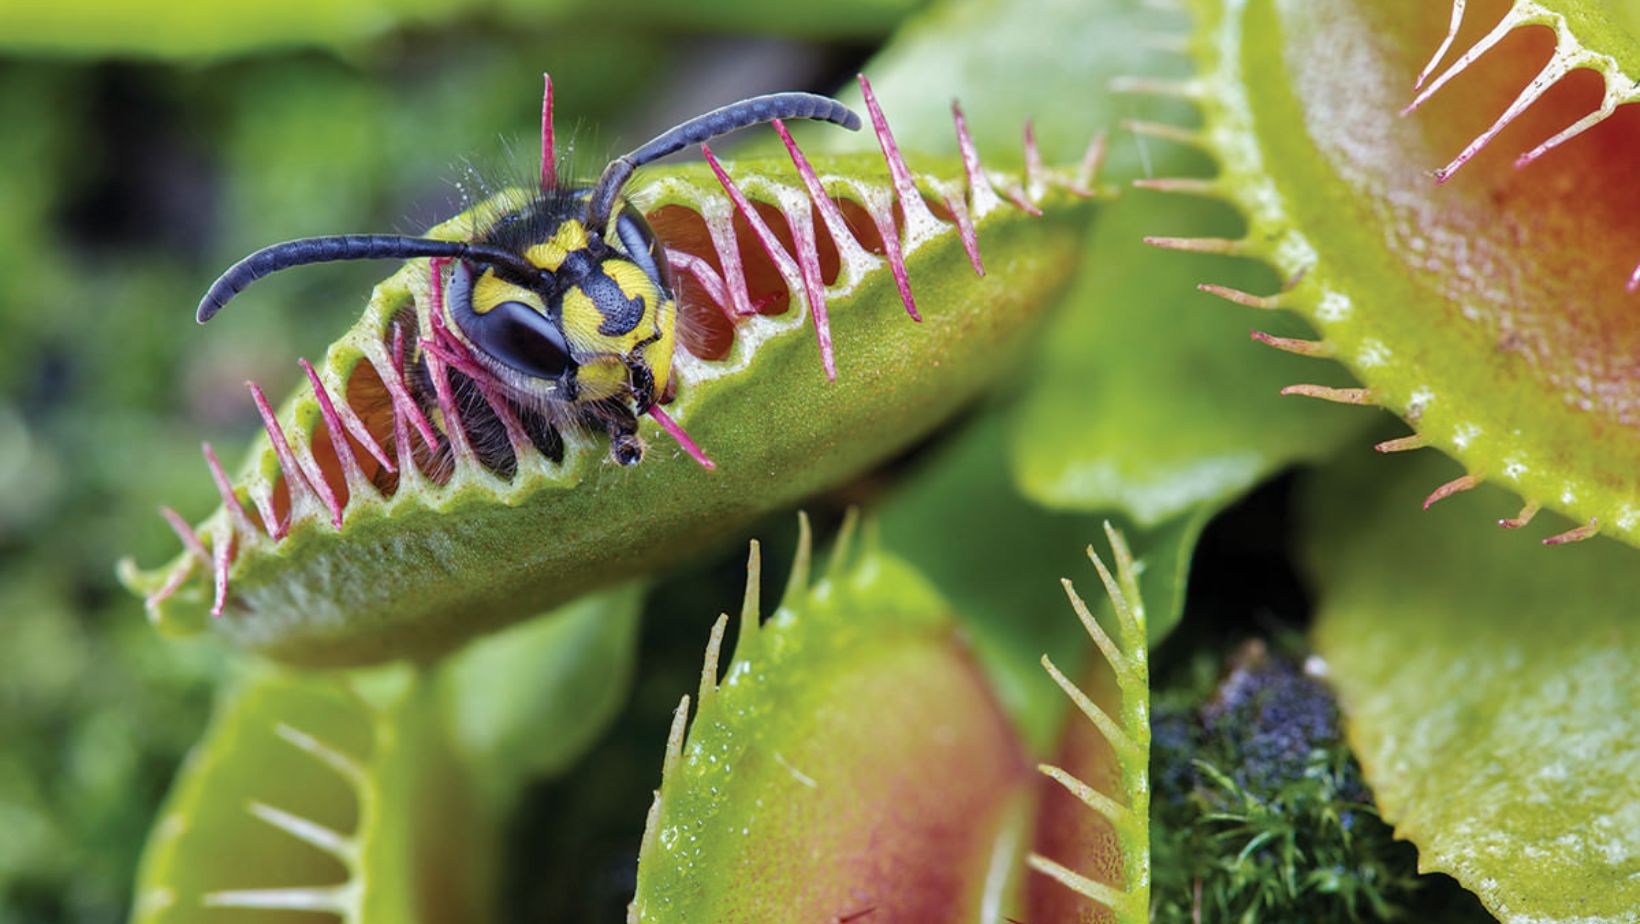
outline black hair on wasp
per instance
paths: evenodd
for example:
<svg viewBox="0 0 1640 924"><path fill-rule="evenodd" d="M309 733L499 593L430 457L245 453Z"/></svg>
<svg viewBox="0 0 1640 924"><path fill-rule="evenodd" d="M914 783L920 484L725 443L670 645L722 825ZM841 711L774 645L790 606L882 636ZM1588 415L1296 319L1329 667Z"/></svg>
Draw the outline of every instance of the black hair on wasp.
<svg viewBox="0 0 1640 924"><path fill-rule="evenodd" d="M462 242L387 234L348 234L292 240L263 248L234 264L214 282L199 303L196 320L205 324L249 284L274 272L308 264L348 260L432 258L436 290L445 295L429 308L435 331L406 330L406 377L424 412L440 407L421 347L431 333L450 338L449 347L472 359L465 369L448 368L453 402L481 462L508 475L515 463L496 414L479 395L479 378L510 404L536 448L555 459L563 454L557 427L586 424L609 434L611 458L625 466L639 462L645 449L637 434L638 417L649 413L707 467L711 465L657 406L669 396L677 307L665 253L641 213L621 195L636 168L732 131L777 119L812 119L858 130L861 118L834 99L807 93L781 93L748 98L685 121L610 162L591 186L560 185L556 179L549 77L543 109L540 193ZM445 264L452 266L446 287L442 276Z"/></svg>

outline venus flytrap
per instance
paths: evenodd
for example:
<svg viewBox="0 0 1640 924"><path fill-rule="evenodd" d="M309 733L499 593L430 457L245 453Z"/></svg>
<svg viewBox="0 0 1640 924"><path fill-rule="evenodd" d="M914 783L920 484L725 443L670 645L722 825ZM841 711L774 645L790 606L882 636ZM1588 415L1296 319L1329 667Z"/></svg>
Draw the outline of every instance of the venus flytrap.
<svg viewBox="0 0 1640 924"><path fill-rule="evenodd" d="M307 381L277 410L252 386L267 432L232 478L207 446L206 459L224 506L197 527L167 513L186 551L166 568L144 573L127 563L123 579L145 597L160 628L193 633L221 614L211 626L243 646L298 664L360 664L396 657L432 658L471 637L605 585L673 563L760 515L865 470L928 432L1008 370L1073 268L1078 236L1086 224L1100 146L1071 169L1053 170L1032 152L1021 177L989 173L958 122L960 159L903 158L876 101L867 104L882 153L809 158L788 141L785 157L651 169L629 192L656 232L679 291L679 346L672 367L677 393L639 432L654 450L632 469L607 464L602 440L581 429L512 414L439 338L442 276L418 258L377 287L361 320L307 371ZM514 190L430 231L428 238L465 240L523 200ZM425 373L407 357L416 342L431 342ZM666 448L685 422L691 435Z"/></svg>
<svg viewBox="0 0 1640 924"><path fill-rule="evenodd" d="M1499 520L1504 527L1524 527L1540 509L1557 510L1573 520L1543 540L1556 545L1603 533L1640 544L1640 436L1633 360L1640 337L1632 279L1639 200L1626 177L1640 134L1617 104L1632 98L1640 54L1602 6L1576 0L1487 5L1270 0L1203 0L1194 4L1196 77L1172 82L1133 82L1127 89L1189 100L1201 109L1204 125L1174 131L1168 141L1200 145L1220 160L1221 172L1207 181L1147 183L1156 189L1228 200L1247 217L1247 233L1233 239L1153 236L1156 245L1188 251L1255 256L1271 264L1284 282L1275 292L1249 292L1208 283L1203 288L1247 307L1298 311L1316 327L1320 339L1254 334L1255 339L1287 352L1337 360L1361 382L1360 388L1294 383L1285 393L1392 410L1413 428L1412 434L1378 444L1383 453L1433 446L1461 461L1467 472L1430 493L1426 506L1485 481L1506 486L1523 500L1519 513Z"/></svg>
<svg viewBox="0 0 1640 924"><path fill-rule="evenodd" d="M1150 918L1150 694L1145 606L1140 593L1136 563L1122 535L1106 523L1105 531L1116 568L1115 576L1090 545L1086 551L1107 594L1118 632L1114 637L1104 628L1067 578L1062 581L1066 595L1102 661L1090 673L1094 696L1070 679L1045 655L1042 666L1077 708L1064 733L1058 753L1076 760L1078 770L1101 783L1101 787L1056 764L1040 764L1039 770L1065 792L1045 792L1038 813L1037 850L1028 859L1030 867L1056 884L1046 890L1033 881L1030 896L1034 920L1087 920L1107 911L1120 924L1141 924ZM1087 741L1089 730L1096 732L1098 741ZM1079 899L1068 903L1066 891Z"/></svg>
<svg viewBox="0 0 1640 924"><path fill-rule="evenodd" d="M955 629L949 606L906 564L880 550L870 528L863 540L853 540L851 518L836 542L830 563L811 580L807 521L780 608L763 622L758 611L760 555L754 543L748 566L748 584L732 660L719 676L720 653L729 617L720 618L711 632L693 721L687 695L678 708L639 859L637 893L627 916L631 922L815 920L993 920L1013 906L1032 781L1021 745Z"/></svg>

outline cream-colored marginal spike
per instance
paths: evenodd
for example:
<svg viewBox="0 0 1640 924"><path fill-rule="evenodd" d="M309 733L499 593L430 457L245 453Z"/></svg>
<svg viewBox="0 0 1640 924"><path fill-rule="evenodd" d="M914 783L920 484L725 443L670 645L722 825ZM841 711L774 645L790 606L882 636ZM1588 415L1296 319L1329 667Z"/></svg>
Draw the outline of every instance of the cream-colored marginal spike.
<svg viewBox="0 0 1640 924"><path fill-rule="evenodd" d="M721 649L729 618L725 612L716 620L711 630L701 672L698 697L698 708L703 711L711 702L717 690Z"/></svg>
<svg viewBox="0 0 1640 924"><path fill-rule="evenodd" d="M851 505L845 511L844 517L832 544L832 552L827 564L826 577L833 579L839 578L846 568L853 551L853 544L859 528L860 516L859 508Z"/></svg>
<svg viewBox="0 0 1640 924"><path fill-rule="evenodd" d="M662 775L663 783L675 775L677 765L682 757L682 752L688 721L690 702L690 697L685 693L675 711L673 720L669 730L663 761Z"/></svg>
<svg viewBox="0 0 1640 924"><path fill-rule="evenodd" d="M351 866L358 856L358 846L354 839L321 824L258 801L252 801L247 808L250 814L301 841Z"/></svg>
<svg viewBox="0 0 1640 924"><path fill-rule="evenodd" d="M1530 523L1541 509L1539 502L1531 501L1525 503L1520 511L1515 517L1498 520L1498 524L1501 528L1516 529L1524 527Z"/></svg>
<svg viewBox="0 0 1640 924"><path fill-rule="evenodd" d="M1137 178L1131 183L1135 188L1167 193L1189 195L1218 197L1222 188L1217 179L1186 177L1165 177L1161 178Z"/></svg>
<svg viewBox="0 0 1640 924"><path fill-rule="evenodd" d="M1205 93L1202 83L1198 80L1175 80L1145 77L1120 76L1111 79L1107 85L1109 90L1114 93L1158 96L1198 102L1205 98Z"/></svg>
<svg viewBox="0 0 1640 924"><path fill-rule="evenodd" d="M796 553L780 605L784 609L793 608L808 594L812 559L812 531L809 519L805 511L799 511L799 539Z"/></svg>
<svg viewBox="0 0 1640 924"><path fill-rule="evenodd" d="M1380 442L1374 445L1374 449L1381 453L1393 453L1414 450L1423 448L1428 444L1422 434L1415 433L1406 436Z"/></svg>
<svg viewBox="0 0 1640 924"><path fill-rule="evenodd" d="M1527 166L1552 150L1587 131L1611 116L1620 105L1640 100L1640 82L1625 78L1619 81L1619 75L1606 75L1604 97L1599 108L1579 119L1536 147L1518 157L1515 164L1517 168Z"/></svg>
<svg viewBox="0 0 1640 924"><path fill-rule="evenodd" d="M1272 310L1284 307L1285 292L1264 296L1254 295L1241 290L1218 284L1204 283L1197 286L1198 290L1244 306L1264 310Z"/></svg>
<svg viewBox="0 0 1640 924"><path fill-rule="evenodd" d="M1099 624L1083 600L1078 594L1070 580L1062 578L1061 583L1065 593L1078 617L1088 634L1117 675L1125 679L1133 670L1127 659L1120 649ZM1107 588L1115 591L1114 583L1108 583Z"/></svg>
<svg viewBox="0 0 1640 924"><path fill-rule="evenodd" d="M1482 481L1480 476L1467 474L1449 481L1436 489L1423 501L1423 509L1427 510L1436 503L1453 495L1470 490L1478 486Z"/></svg>
<svg viewBox="0 0 1640 924"><path fill-rule="evenodd" d="M1277 336L1261 331L1250 331L1251 339L1272 348L1297 355L1320 358L1330 358L1336 354L1336 348L1331 342Z"/></svg>
<svg viewBox="0 0 1640 924"><path fill-rule="evenodd" d="M1042 763L1038 768L1039 772L1054 780L1091 809L1104 817L1117 827L1136 832L1141 829L1140 822L1128 808L1059 767Z"/></svg>
<svg viewBox="0 0 1640 924"><path fill-rule="evenodd" d="M367 779L367 769L357 760L311 735L285 723L279 723L274 730L277 736L313 757L342 776L357 789L365 786Z"/></svg>
<svg viewBox="0 0 1640 924"><path fill-rule="evenodd" d="M1117 577L1122 583L1122 600L1114 601L1118 608L1117 615L1130 616L1139 629L1145 628L1145 602L1138 594L1138 562L1133 560L1133 551L1127 547L1127 540L1117 528L1110 524L1110 520L1105 520L1105 542L1110 542L1110 553L1117 562ZM1088 546L1086 555L1096 562L1100 557L1094 554L1094 547Z"/></svg>
<svg viewBox="0 0 1640 924"><path fill-rule="evenodd" d="M1107 519L1102 526L1111 548L1122 593L1111 600L1124 629L1131 633L1127 641L1133 658L1140 663L1146 663L1148 647L1146 634L1147 624L1143 601L1138 584L1139 568L1123 535ZM1098 567L1100 560L1090 544L1087 550L1090 560Z"/></svg>
<svg viewBox="0 0 1640 924"><path fill-rule="evenodd" d="M202 902L206 907L233 908L248 910L279 910L330 913L345 917L352 908L355 890L350 882L335 886L278 888L210 892L202 897Z"/></svg>
<svg viewBox="0 0 1640 924"><path fill-rule="evenodd" d="M1466 69L1517 27L1520 22L1510 12L1488 33L1436 78L1426 86L1402 112L1403 115L1409 114L1421 106L1459 73Z"/></svg>
<svg viewBox="0 0 1640 924"><path fill-rule="evenodd" d="M1091 197L1097 194L1096 184L1108 152L1108 134L1101 129L1090 142L1071 182L1068 187L1073 194L1084 197Z"/></svg>
<svg viewBox="0 0 1640 924"><path fill-rule="evenodd" d="M1181 237L1147 236L1142 239L1146 244L1164 249L1226 255L1240 255L1247 250L1247 244L1244 240L1207 237Z"/></svg>
<svg viewBox="0 0 1640 924"><path fill-rule="evenodd" d="M1035 870L1054 879L1073 891L1123 914L1126 919L1139 920L1146 910L1138 907L1129 893L1095 881L1073 871L1039 854L1032 853L1026 862Z"/></svg>
<svg viewBox="0 0 1640 924"><path fill-rule="evenodd" d="M1335 403L1363 406L1376 406L1376 402L1369 389L1358 387L1341 388L1311 384L1296 384L1283 388L1279 393L1284 396L1300 396L1329 401Z"/></svg>
<svg viewBox="0 0 1640 924"><path fill-rule="evenodd" d="M1174 125L1170 123L1131 119L1126 119L1121 123L1124 129L1136 135L1198 147L1205 143L1201 129L1190 128Z"/></svg>
<svg viewBox="0 0 1640 924"><path fill-rule="evenodd" d="M1135 759L1144 758L1143 750L1114 719L1063 674L1045 654L1040 661L1051 677L1104 736L1115 749Z"/></svg>
<svg viewBox="0 0 1640 924"><path fill-rule="evenodd" d="M761 561L760 542L754 538L750 542L746 569L747 574L736 644L736 652L743 654L749 650L748 646L760 628L761 616Z"/></svg>
<svg viewBox="0 0 1640 924"><path fill-rule="evenodd" d="M1552 58L1496 120L1447 165L1435 171L1436 182L1444 182L1483 149L1506 127L1568 73L1576 63L1558 50Z"/></svg>
<svg viewBox="0 0 1640 924"><path fill-rule="evenodd" d="M1582 542L1595 536L1599 530L1599 524L1597 519L1590 519L1587 523L1553 536L1543 539L1541 544L1553 546Z"/></svg>
<svg viewBox="0 0 1640 924"><path fill-rule="evenodd" d="M1465 14L1466 0L1453 0L1453 5L1448 32L1432 57L1420 73L1413 87L1415 93L1424 86L1440 62L1444 60L1459 32Z"/></svg>

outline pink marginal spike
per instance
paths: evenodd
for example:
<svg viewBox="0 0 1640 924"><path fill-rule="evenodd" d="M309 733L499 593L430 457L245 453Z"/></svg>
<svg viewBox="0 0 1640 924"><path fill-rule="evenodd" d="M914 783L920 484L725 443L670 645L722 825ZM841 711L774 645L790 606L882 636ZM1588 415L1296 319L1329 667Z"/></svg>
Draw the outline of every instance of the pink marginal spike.
<svg viewBox="0 0 1640 924"><path fill-rule="evenodd" d="M177 568L172 571L164 583L144 600L144 607L150 611L154 610L176 593L193 572L194 561L191 557L183 567ZM207 567L210 563L210 559L206 558Z"/></svg>
<svg viewBox="0 0 1640 924"><path fill-rule="evenodd" d="M302 362L315 386L317 393L323 395L323 402L329 402L345 428L385 470L391 473L396 471L396 465L392 458L369 431L353 409L346 401L334 402L317 378L311 367L304 358Z"/></svg>
<svg viewBox="0 0 1640 924"><path fill-rule="evenodd" d="M782 273L788 277L799 274L796 262L743 193L724 170L707 145L703 144L701 148L703 156L739 212L746 220L764 249Z"/></svg>
<svg viewBox="0 0 1640 924"><path fill-rule="evenodd" d="M289 522L277 519L271 492L267 491L259 491L247 488L247 491L264 525L266 533L277 542L283 539L287 535Z"/></svg>
<svg viewBox="0 0 1640 924"><path fill-rule="evenodd" d="M214 598L211 614L214 618L222 618L228 589L228 571L232 560L235 535L231 528L223 528L215 538L214 543L213 567L214 575Z"/></svg>
<svg viewBox="0 0 1640 924"><path fill-rule="evenodd" d="M1042 157L1035 133L1033 120L1027 119L1024 125L1025 182L1027 194L1034 198L1040 196L1045 184L1045 170Z"/></svg>
<svg viewBox="0 0 1640 924"><path fill-rule="evenodd" d="M365 479L347 439L347 432L328 393L311 363L304 358L299 358L299 363L308 377L321 411L321 416L330 435L333 449L351 489L363 483Z"/></svg>
<svg viewBox="0 0 1640 924"><path fill-rule="evenodd" d="M846 218L837 204L827 193L812 165L796 144L782 121L777 119L771 122L786 148L803 182L813 204L820 214L823 222L840 252L851 246L855 252L863 252L863 248L850 230Z"/></svg>
<svg viewBox="0 0 1640 924"><path fill-rule="evenodd" d="M857 79L885 160L888 164L907 228L908 237L916 241L918 235L941 224L928 208L904 160L868 80L864 74L858 74Z"/></svg>
<svg viewBox="0 0 1640 924"><path fill-rule="evenodd" d="M719 223L707 221L707 230L723 270L722 278L730 299L726 304L732 307L732 317L749 317L758 313L758 308L751 303L746 277L740 257L738 244L732 220Z"/></svg>
<svg viewBox="0 0 1640 924"><path fill-rule="evenodd" d="M799 266L807 295L813 309L816 332L825 372L829 381L836 381L835 360L815 231L810 210L805 207L786 211L785 215L796 245Z"/></svg>
<svg viewBox="0 0 1640 924"><path fill-rule="evenodd" d="M445 303L443 281L443 270L453 259L448 257L434 257L429 260L429 321L434 340L441 341L452 339L444 325L443 318Z"/></svg>
<svg viewBox="0 0 1640 924"><path fill-rule="evenodd" d="M447 435L458 460L471 460L476 456L466 436L464 427L454 401L447 373L447 366L436 347L430 340L422 342L430 375L434 384L437 399Z"/></svg>
<svg viewBox="0 0 1640 924"><path fill-rule="evenodd" d="M728 297L723 281L709 262L684 251L668 248L666 252L668 263L672 268L690 273L699 283L709 296L726 315L731 313Z"/></svg>
<svg viewBox="0 0 1640 924"><path fill-rule="evenodd" d="M393 355L389 360L389 368L385 371L377 369L388 391L397 417L403 417L421 437L429 451L437 453L439 443L431 425L408 392L404 376L404 348L403 327L394 325Z"/></svg>
<svg viewBox="0 0 1640 924"><path fill-rule="evenodd" d="M235 526L249 534L255 531L255 527L238 498L211 444L207 441L202 443L202 451L212 478L224 506L228 511Z"/></svg>
<svg viewBox="0 0 1640 924"><path fill-rule="evenodd" d="M954 100L951 107L959 148L967 177L974 215L982 217L997 206L1000 201L988 177L984 171L964 114L958 102Z"/></svg>
<svg viewBox="0 0 1640 924"><path fill-rule="evenodd" d="M694 460L707 470L715 470L715 465L693 441L678 423L672 420L658 405L652 405L647 412Z"/></svg>
<svg viewBox="0 0 1640 924"><path fill-rule="evenodd" d="M541 118L540 163L540 188L542 192L552 192L556 187L556 177L553 114L553 85L549 74L543 73L544 89Z"/></svg>
<svg viewBox="0 0 1640 924"><path fill-rule="evenodd" d="M1100 130L1091 141L1082 160L1070 189L1072 193L1084 198L1093 197L1096 193L1094 186L1107 153L1107 134Z"/></svg>
<svg viewBox="0 0 1640 924"><path fill-rule="evenodd" d="M1634 293L1640 290L1640 264L1637 264L1626 286L1626 290L1630 293Z"/></svg>
<svg viewBox="0 0 1640 924"><path fill-rule="evenodd" d="M473 380L481 395L502 423L517 460L521 463L524 452L534 449L534 444L529 438L511 404L487 380L475 377Z"/></svg>
<svg viewBox="0 0 1640 924"><path fill-rule="evenodd" d="M299 492L310 491L315 493L331 514L332 525L337 529L341 528L343 510L328 483L316 472L308 472L301 466L264 393L254 381L247 381L246 386L250 391L269 437L285 479L293 511L297 508Z"/></svg>
<svg viewBox="0 0 1640 924"><path fill-rule="evenodd" d="M187 551L200 561L208 564L210 560L210 555L202 541L194 530L182 517L169 507L160 507L160 514L178 537Z"/></svg>
<svg viewBox="0 0 1640 924"><path fill-rule="evenodd" d="M824 368L829 380L835 380L835 365L823 287L820 278L817 253L814 257L813 275L793 258L711 152L708 145L702 144L701 149L704 157L719 181L783 276L788 280L794 275L801 277L814 319ZM812 250L814 243L812 224L808 228L808 242Z"/></svg>
<svg viewBox="0 0 1640 924"><path fill-rule="evenodd" d="M922 319L917 311L914 299L909 286L908 274L897 230L894 224L891 205L886 211L879 205L868 203L866 207L883 241L886 255L897 287L907 312L913 320L920 323Z"/></svg>
<svg viewBox="0 0 1640 924"><path fill-rule="evenodd" d="M947 208L951 211L959 232L959 237L976 274L981 277L985 276L985 271L978 247L977 232L962 197L958 196L947 196L945 200Z"/></svg>
<svg viewBox="0 0 1640 924"><path fill-rule="evenodd" d="M1017 207L1034 217L1039 217L1043 214L1040 208L1031 202L1026 192L1016 185L1011 185L1005 188L1006 197Z"/></svg>

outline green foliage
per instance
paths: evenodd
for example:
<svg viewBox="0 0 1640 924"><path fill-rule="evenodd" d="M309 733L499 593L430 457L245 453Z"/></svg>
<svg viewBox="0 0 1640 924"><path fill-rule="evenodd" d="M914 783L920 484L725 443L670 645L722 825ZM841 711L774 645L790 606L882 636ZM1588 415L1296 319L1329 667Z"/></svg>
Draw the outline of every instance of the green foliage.
<svg viewBox="0 0 1640 924"><path fill-rule="evenodd" d="M1387 920L1404 914L1424 883L1416 874L1415 851L1394 841L1390 828L1378 818L1356 762L1344 742L1331 692L1282 654L1271 654L1257 641L1242 649L1220 681L1214 653L1196 658L1190 681L1170 689L1155 710L1152 767L1157 786L1152 810L1158 921Z"/></svg>

